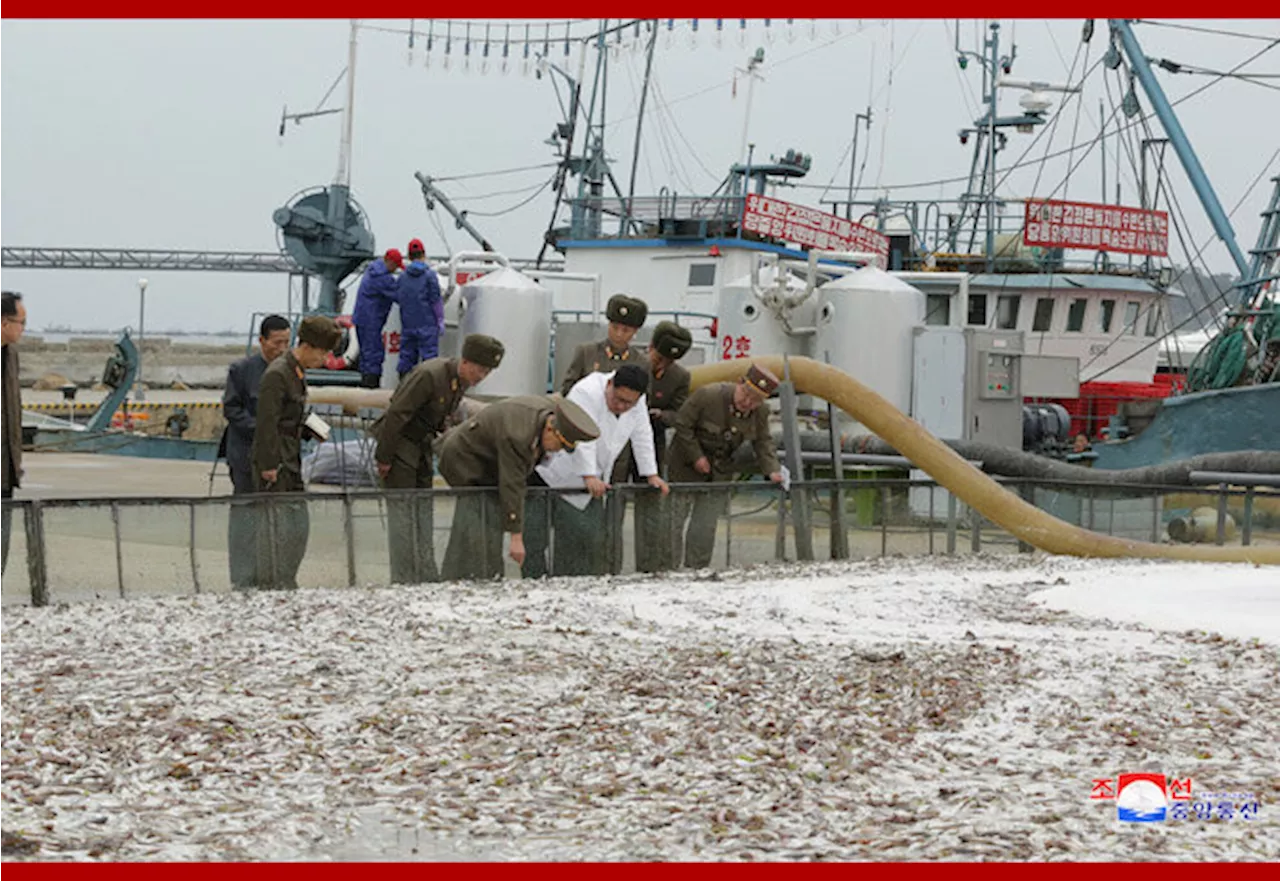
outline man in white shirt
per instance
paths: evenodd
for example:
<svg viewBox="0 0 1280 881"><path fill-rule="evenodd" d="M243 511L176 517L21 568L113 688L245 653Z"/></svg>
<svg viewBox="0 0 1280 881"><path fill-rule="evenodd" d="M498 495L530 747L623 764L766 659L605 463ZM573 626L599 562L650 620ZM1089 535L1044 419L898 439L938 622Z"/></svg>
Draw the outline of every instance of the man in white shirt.
<svg viewBox="0 0 1280 881"><path fill-rule="evenodd" d="M548 537L546 511L550 510L556 548L551 568L554 575L602 574L608 567L606 520L603 501L615 463L624 448L630 442L640 476L653 488L665 495L669 487L659 474L645 394L648 386L648 373L641 365L623 364L613 373L590 373L575 384L567 397L590 415L600 429L599 439L579 444L573 452L558 452L539 465L531 482L557 488L584 488L584 493L558 496L548 499L530 497L528 517L533 528L526 529L526 560L521 572L527 577L538 577L547 574Z"/></svg>

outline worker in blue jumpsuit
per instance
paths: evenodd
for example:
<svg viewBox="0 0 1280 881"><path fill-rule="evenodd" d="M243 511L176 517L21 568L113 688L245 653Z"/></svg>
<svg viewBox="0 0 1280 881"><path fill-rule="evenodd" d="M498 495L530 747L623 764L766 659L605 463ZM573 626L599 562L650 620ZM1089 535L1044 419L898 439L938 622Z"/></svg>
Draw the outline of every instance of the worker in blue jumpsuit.
<svg viewBox="0 0 1280 881"><path fill-rule="evenodd" d="M427 265L423 243L415 237L408 246L409 263L398 281L398 297L402 325L400 353L397 369L401 379L420 362L436 358L439 353L439 343L444 331L443 303L437 273Z"/></svg>
<svg viewBox="0 0 1280 881"><path fill-rule="evenodd" d="M396 302L398 281L394 271L404 267L403 256L397 248L388 249L382 259L372 261L366 269L359 286L352 316L359 347L359 365L362 387L379 388L383 364L385 354L382 333L392 305Z"/></svg>

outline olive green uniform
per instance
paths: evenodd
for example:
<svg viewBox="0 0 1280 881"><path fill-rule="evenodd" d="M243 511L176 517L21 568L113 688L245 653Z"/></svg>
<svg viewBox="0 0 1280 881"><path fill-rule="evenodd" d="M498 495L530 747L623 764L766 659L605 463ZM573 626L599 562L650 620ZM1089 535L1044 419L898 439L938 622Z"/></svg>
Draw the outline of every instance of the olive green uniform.
<svg viewBox="0 0 1280 881"><path fill-rule="evenodd" d="M561 386L561 394L566 396L575 384L588 374L598 372L611 373L623 364L629 363L647 367L647 355L644 348L632 345L621 351L615 351L607 340L583 344L576 349Z"/></svg>
<svg viewBox="0 0 1280 881"><path fill-rule="evenodd" d="M263 375L259 389L257 417L251 458L256 491L260 493L302 492L305 488L301 470L301 449L307 390L304 372L292 351L288 351L268 366ZM258 586L268 588L297 588L296 575L305 553L309 535L309 516L305 500L267 501L264 505L266 516L257 518L264 526L258 545ZM277 469L277 479L271 483L264 483L262 472Z"/></svg>
<svg viewBox="0 0 1280 881"><path fill-rule="evenodd" d="M637 569L643 572L657 572L672 568L670 533L670 499L657 493L641 493L636 496L635 526ZM661 411L657 417L650 416L659 473L667 476L667 429L674 427L677 413L689 397L691 377L689 371L678 363L672 363L658 376L650 369L649 387L647 402L649 409Z"/></svg>
<svg viewBox="0 0 1280 881"><path fill-rule="evenodd" d="M675 436L670 453L669 476L672 483L721 482L732 480L738 469L733 462L733 453L744 441L752 444L759 469L766 475L780 470L775 446L769 430L767 407L762 405L750 413L739 413L733 405L735 382L721 382L702 387L691 395L675 417ZM671 560L680 561L682 554L685 567L704 568L711 562L719 517L727 511L728 495L720 493L691 493L687 490L672 497ZM705 455L712 468L710 475L699 474L693 464ZM685 520L690 520L685 534Z"/></svg>
<svg viewBox="0 0 1280 881"><path fill-rule="evenodd" d="M521 396L492 403L446 435L441 445L439 471L451 487L497 487L495 493L467 493L458 497L442 569L444 580L455 580L474 577L489 578L500 576L503 568L502 533L522 533L524 525L524 507L528 478L544 455L541 442L543 428L557 406L552 397Z"/></svg>
<svg viewBox="0 0 1280 881"><path fill-rule="evenodd" d="M373 426L372 433L376 437L375 460L379 465L389 465L390 469L382 481L384 488L402 490L431 488L433 480L433 442L461 401L465 389L457 374L458 360L437 358L418 364L406 375L393 394L386 411ZM390 496L387 502L389 558L392 584L414 584L437 580L433 533L433 499L428 492Z"/></svg>

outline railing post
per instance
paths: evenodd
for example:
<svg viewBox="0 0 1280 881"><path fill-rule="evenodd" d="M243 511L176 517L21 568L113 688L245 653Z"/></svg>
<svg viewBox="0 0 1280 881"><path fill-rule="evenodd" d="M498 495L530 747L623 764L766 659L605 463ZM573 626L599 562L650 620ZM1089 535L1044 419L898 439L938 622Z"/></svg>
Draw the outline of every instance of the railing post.
<svg viewBox="0 0 1280 881"><path fill-rule="evenodd" d="M1215 541L1216 545L1221 546L1225 543L1226 520L1227 514L1227 485L1225 482L1218 485L1218 490L1219 494L1217 508L1217 517Z"/></svg>
<svg viewBox="0 0 1280 881"><path fill-rule="evenodd" d="M1023 500L1034 507L1035 486L1029 483L1022 483L1019 488L1019 494ZM1035 550L1031 544L1019 538L1018 545L1018 549L1019 553L1031 553Z"/></svg>
<svg viewBox="0 0 1280 881"><path fill-rule="evenodd" d="M112 501L110 505L110 514L112 523L119 596L124 599L126 595L123 572L122 547L119 507L117 501Z"/></svg>
<svg viewBox="0 0 1280 881"><path fill-rule="evenodd" d="M956 554L957 542L957 502L954 494L948 491L947 496L947 505L948 509L947 522L947 554L953 556Z"/></svg>
<svg viewBox="0 0 1280 881"><path fill-rule="evenodd" d="M190 502L189 507L189 555L190 565L193 582L193 589L196 594L201 593L198 574L198 565L196 551L196 507L195 502Z"/></svg>
<svg viewBox="0 0 1280 881"><path fill-rule="evenodd" d="M981 529L983 517L976 509L971 509L972 513L971 530L971 552L976 554L981 552Z"/></svg>
<svg viewBox="0 0 1280 881"><path fill-rule="evenodd" d="M1246 487L1241 527L1242 545L1249 546L1251 542L1252 520L1254 497L1256 487L1251 484Z"/></svg>
<svg viewBox="0 0 1280 881"><path fill-rule="evenodd" d="M357 582L354 525L354 515L353 504L349 490L344 490L342 500L344 522L343 526L348 580L348 586L354 588Z"/></svg>
<svg viewBox="0 0 1280 881"><path fill-rule="evenodd" d="M32 601L33 606L44 606L48 604L48 594L46 552L44 536L42 505L41 500L31 500L25 508L24 525L26 537L27 562Z"/></svg>
<svg viewBox="0 0 1280 881"><path fill-rule="evenodd" d="M812 534L812 525L806 488L798 422L796 414L797 398L794 385L789 377L789 362L784 358L784 380L779 386L779 395L784 446L786 453L787 467L791 474L792 487L789 493L791 504L792 522L797 559L801 561L814 561Z"/></svg>
<svg viewBox="0 0 1280 881"><path fill-rule="evenodd" d="M890 498L889 487L882 485L880 494L881 512L881 556L887 556L887 538L888 520L890 504Z"/></svg>

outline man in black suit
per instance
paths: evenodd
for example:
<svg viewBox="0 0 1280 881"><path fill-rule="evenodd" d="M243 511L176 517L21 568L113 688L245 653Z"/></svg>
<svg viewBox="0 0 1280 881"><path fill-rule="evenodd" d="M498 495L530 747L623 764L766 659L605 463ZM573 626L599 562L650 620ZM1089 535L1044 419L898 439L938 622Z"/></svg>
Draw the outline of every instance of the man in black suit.
<svg viewBox="0 0 1280 881"><path fill-rule="evenodd" d="M278 315L268 315L260 324L259 351L233 363L229 368L223 398L223 411L228 424L222 440L235 495L251 494L256 490L251 460L260 382L268 364L286 351L290 345L291 331L289 321ZM244 588L256 586L256 525L253 506L247 502L233 503L229 511L228 536L230 574L232 586Z"/></svg>

